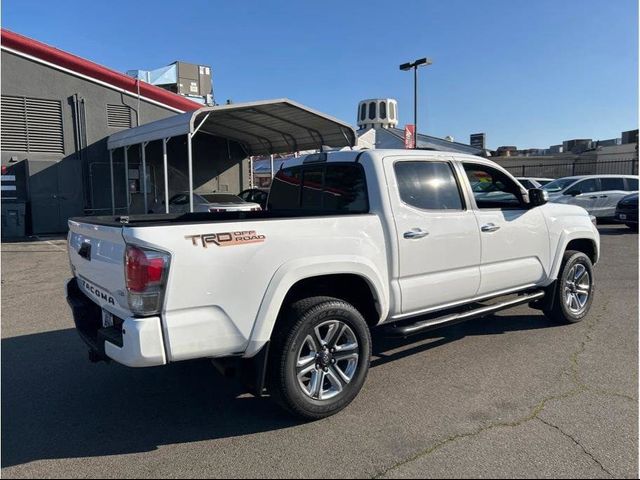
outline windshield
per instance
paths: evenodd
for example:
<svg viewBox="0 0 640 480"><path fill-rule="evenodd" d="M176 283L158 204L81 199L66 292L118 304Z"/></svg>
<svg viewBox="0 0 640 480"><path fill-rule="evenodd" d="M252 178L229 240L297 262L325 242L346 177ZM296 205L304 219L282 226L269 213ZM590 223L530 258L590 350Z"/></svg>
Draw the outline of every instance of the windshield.
<svg viewBox="0 0 640 480"><path fill-rule="evenodd" d="M199 194L206 202L211 203L244 203L244 201L239 197L235 195L229 194Z"/></svg>
<svg viewBox="0 0 640 480"><path fill-rule="evenodd" d="M547 184L542 187L545 190L549 192L559 192L563 190L568 186L575 182L578 179L572 178L565 178L561 179L558 179Z"/></svg>

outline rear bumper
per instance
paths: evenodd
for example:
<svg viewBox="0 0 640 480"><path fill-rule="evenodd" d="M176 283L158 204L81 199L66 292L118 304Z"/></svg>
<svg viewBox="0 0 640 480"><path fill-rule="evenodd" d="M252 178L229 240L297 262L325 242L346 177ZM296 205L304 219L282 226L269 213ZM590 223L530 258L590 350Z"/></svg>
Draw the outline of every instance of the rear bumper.
<svg viewBox="0 0 640 480"><path fill-rule="evenodd" d="M131 317L122 320L122 323L114 327L102 328L102 309L87 297L80 289L75 278L68 282L66 287L68 304L71 308L76 328L80 336L94 354L103 359L110 359L130 367L143 367L163 365L167 363L165 354L160 317L135 318Z"/></svg>

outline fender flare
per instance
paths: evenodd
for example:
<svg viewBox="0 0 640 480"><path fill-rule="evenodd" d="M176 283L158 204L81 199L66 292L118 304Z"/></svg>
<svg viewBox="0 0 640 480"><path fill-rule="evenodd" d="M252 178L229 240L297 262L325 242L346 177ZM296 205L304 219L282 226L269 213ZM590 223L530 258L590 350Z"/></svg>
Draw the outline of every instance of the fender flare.
<svg viewBox="0 0 640 480"><path fill-rule="evenodd" d="M593 243L595 252L595 259L598 260L599 256L599 243L595 235L591 232L583 230L573 230L569 231L565 230L561 234L557 245L562 248L557 248L556 251L549 274L547 284L550 284L557 279L564 254L569 243L574 240L587 240Z"/></svg>
<svg viewBox="0 0 640 480"><path fill-rule="evenodd" d="M246 351L243 356L249 358L257 354L270 339L276 321L286 295L297 282L306 279L324 275L341 274L353 274L361 277L366 281L379 305L381 319L388 315L389 307L389 292L382 281L383 277L373 263L368 258L349 256L325 256L292 260L285 263L278 268L270 281L257 314Z"/></svg>

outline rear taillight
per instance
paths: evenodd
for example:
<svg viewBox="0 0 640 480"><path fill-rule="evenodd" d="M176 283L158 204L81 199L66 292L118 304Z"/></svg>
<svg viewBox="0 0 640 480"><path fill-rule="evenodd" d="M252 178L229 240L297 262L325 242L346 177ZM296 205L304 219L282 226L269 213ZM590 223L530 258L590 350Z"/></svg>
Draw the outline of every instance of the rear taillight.
<svg viewBox="0 0 640 480"><path fill-rule="evenodd" d="M170 257L167 253L143 248L132 245L127 245L125 256L125 273L129 307L135 315L152 315L160 312L162 305L162 300L168 269Z"/></svg>

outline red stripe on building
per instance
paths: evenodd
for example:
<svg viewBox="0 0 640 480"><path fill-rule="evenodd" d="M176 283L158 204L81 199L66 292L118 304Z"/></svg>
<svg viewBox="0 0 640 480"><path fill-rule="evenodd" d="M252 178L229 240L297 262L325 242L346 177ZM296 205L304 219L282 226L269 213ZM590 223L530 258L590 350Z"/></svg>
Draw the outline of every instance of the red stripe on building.
<svg viewBox="0 0 640 480"><path fill-rule="evenodd" d="M138 80L116 71L56 48L19 34L3 29L1 29L1 42L3 46L61 67L106 83L129 92L134 95L138 95ZM185 111L195 110L203 106L182 96L173 93L140 80L139 85L140 95L173 108Z"/></svg>

